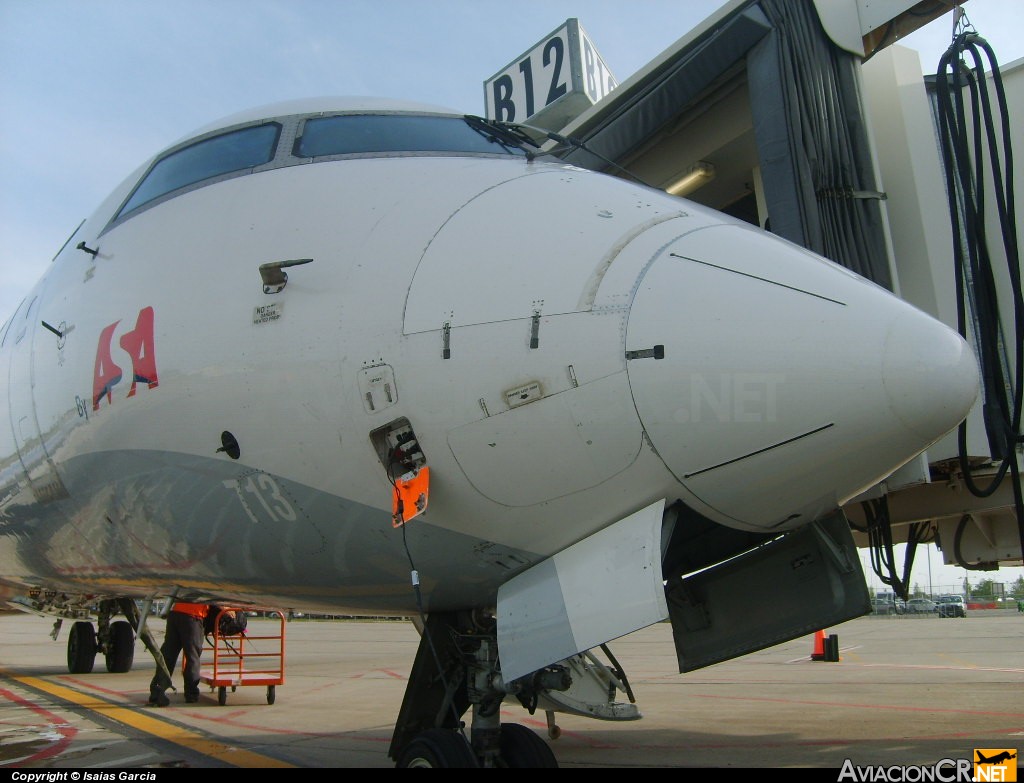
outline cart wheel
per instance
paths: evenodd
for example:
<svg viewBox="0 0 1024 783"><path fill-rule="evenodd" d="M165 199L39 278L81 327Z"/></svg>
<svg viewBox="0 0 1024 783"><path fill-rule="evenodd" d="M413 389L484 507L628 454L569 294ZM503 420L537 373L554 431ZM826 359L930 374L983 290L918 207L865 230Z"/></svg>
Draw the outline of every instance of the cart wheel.
<svg viewBox="0 0 1024 783"><path fill-rule="evenodd" d="M271 705L275 703L276 697L276 687L273 685L269 685L267 688L267 703Z"/></svg>
<svg viewBox="0 0 1024 783"><path fill-rule="evenodd" d="M222 686L218 688L218 703L222 706L226 704L227 698L227 691L226 687Z"/></svg>

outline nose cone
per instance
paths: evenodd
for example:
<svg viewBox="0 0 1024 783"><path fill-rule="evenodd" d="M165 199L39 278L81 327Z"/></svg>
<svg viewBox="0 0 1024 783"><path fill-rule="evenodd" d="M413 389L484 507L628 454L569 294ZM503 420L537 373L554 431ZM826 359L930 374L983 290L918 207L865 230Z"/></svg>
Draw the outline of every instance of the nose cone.
<svg viewBox="0 0 1024 783"><path fill-rule="evenodd" d="M683 235L657 253L636 289L626 329L627 368L634 402L652 445L682 486L680 495L703 513L724 524L754 530L778 530L806 523L879 481L957 425L966 416L977 394L977 371L972 353L957 334L883 289L800 248L759 231L733 225L717 225Z"/></svg>
<svg viewBox="0 0 1024 783"><path fill-rule="evenodd" d="M957 426L966 417L978 394L979 378L976 359L963 339L952 330L944 329L928 316L916 310L911 310L898 317L891 325L886 338L882 371L882 380L893 416L918 437L930 442Z"/></svg>

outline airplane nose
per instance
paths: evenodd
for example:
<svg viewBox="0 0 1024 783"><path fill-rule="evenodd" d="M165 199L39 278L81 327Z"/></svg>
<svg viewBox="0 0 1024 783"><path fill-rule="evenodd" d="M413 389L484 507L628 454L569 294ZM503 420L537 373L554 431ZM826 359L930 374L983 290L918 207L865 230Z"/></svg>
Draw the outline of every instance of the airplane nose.
<svg viewBox="0 0 1024 783"><path fill-rule="evenodd" d="M681 485L680 497L707 516L723 524L750 530L781 530L808 522L875 484L952 429L967 415L978 391L977 365L969 348L957 333L876 285L797 246L751 228L734 225L717 225L698 229L659 246L636 286L627 322L626 345L627 369L633 400L650 444Z"/></svg>
<svg viewBox="0 0 1024 783"><path fill-rule="evenodd" d="M889 328L886 338L882 371L882 381L894 416L922 439L932 439L954 428L966 417L978 394L979 377L976 359L963 339L952 330L940 328L935 321L920 311L910 310L898 317Z"/></svg>

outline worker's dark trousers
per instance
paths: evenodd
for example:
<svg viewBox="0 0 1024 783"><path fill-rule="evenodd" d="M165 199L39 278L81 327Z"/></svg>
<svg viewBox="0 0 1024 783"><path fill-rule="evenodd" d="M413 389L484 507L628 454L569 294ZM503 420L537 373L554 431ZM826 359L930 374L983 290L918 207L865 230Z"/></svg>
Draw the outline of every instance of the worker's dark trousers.
<svg viewBox="0 0 1024 783"><path fill-rule="evenodd" d="M199 695L200 661L204 636L202 619L178 612L171 611L167 619L165 639L161 647L161 653L169 671L173 674L179 654L184 651L184 688L186 697ZM150 685L151 694L162 693L172 684L159 668Z"/></svg>

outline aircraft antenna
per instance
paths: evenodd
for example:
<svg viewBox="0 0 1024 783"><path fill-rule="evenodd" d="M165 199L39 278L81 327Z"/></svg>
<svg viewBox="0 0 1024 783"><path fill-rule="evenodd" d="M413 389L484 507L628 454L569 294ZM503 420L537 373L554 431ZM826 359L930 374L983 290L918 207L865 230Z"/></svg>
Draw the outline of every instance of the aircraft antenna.
<svg viewBox="0 0 1024 783"><path fill-rule="evenodd" d="M642 185L649 187L655 187L624 167L588 146L585 141L577 137L567 137L553 131L525 124L501 122L502 126L513 126L518 129L523 129L533 131L570 149L576 149L584 151L592 155L616 170ZM554 154L556 150L547 150L540 154Z"/></svg>
<svg viewBox="0 0 1024 783"><path fill-rule="evenodd" d="M586 145L584 141L576 137L567 137L557 133L551 132L545 132L548 138L561 144L565 144L572 148L584 151L596 157L616 170L624 174L642 185L649 187L655 187L649 183L614 161Z"/></svg>

